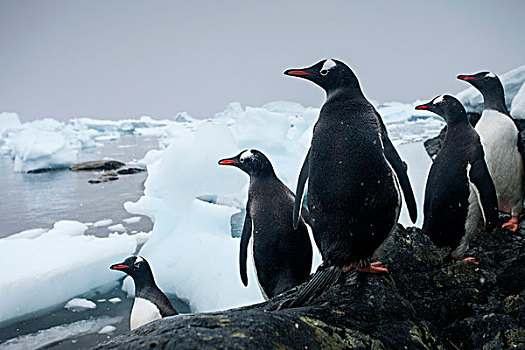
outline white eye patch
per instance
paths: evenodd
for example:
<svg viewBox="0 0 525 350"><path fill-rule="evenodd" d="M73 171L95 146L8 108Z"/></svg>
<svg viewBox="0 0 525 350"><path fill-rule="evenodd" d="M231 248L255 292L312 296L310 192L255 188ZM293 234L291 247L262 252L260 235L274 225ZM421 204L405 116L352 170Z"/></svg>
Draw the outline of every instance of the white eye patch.
<svg viewBox="0 0 525 350"><path fill-rule="evenodd" d="M494 78L497 76L493 73L491 72L490 72L486 74L485 77Z"/></svg>
<svg viewBox="0 0 525 350"><path fill-rule="evenodd" d="M442 95L437 97L436 97L433 102L434 105L438 104L442 102L443 102L444 98L444 95Z"/></svg>
<svg viewBox="0 0 525 350"><path fill-rule="evenodd" d="M136 265L144 261L144 259L142 257L138 256L135 261L135 263Z"/></svg>
<svg viewBox="0 0 525 350"><path fill-rule="evenodd" d="M250 151L252 150L248 150L244 152L241 155L239 160L242 162L246 161L245 160L249 158L253 158L254 156L254 154Z"/></svg>
<svg viewBox="0 0 525 350"><path fill-rule="evenodd" d="M321 69L321 72L330 70L331 69L336 66L336 64L333 60L329 59L327 59L324 63Z"/></svg>

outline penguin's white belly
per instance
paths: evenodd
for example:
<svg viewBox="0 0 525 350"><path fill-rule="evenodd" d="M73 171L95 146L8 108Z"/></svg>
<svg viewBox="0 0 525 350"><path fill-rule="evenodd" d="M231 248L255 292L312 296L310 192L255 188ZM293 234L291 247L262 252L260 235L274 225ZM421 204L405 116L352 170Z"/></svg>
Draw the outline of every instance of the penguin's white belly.
<svg viewBox="0 0 525 350"><path fill-rule="evenodd" d="M132 330L155 320L162 318L157 306L150 301L136 296L131 313L130 324L130 329Z"/></svg>
<svg viewBox="0 0 525 350"><path fill-rule="evenodd" d="M513 121L507 116L495 111L490 110L484 111L481 118L476 126L476 130L480 135L484 148L487 165L496 189L498 202L499 210L503 212L510 213L517 216L521 212L523 203L523 162L520 154L517 148L517 129Z"/></svg>
<svg viewBox="0 0 525 350"><path fill-rule="evenodd" d="M255 263L254 250L254 230L252 227L252 234L249 241L248 251L251 256L252 263L253 265L256 282L260 291L262 295L265 300L270 300L262 287L258 277L257 268Z"/></svg>

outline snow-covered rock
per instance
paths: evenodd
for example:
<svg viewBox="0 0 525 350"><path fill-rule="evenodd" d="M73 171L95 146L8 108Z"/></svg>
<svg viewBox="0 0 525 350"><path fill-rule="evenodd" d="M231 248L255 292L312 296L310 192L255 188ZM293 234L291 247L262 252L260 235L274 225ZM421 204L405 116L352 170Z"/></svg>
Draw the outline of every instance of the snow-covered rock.
<svg viewBox="0 0 525 350"><path fill-rule="evenodd" d="M125 232L128 230L121 224L115 224L117 225L112 225L107 227L108 229L109 230L113 232Z"/></svg>

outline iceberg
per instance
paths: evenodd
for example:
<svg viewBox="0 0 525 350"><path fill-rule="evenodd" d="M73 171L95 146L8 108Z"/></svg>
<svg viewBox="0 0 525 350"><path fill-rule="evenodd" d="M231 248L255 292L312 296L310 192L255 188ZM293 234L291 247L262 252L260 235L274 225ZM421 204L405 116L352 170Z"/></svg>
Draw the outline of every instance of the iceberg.
<svg viewBox="0 0 525 350"><path fill-rule="evenodd" d="M56 222L52 229L25 231L0 240L0 265L10 267L4 271L0 280L0 323L15 318L29 314L52 306L56 306L86 292L115 282L121 277L109 270L108 266L132 254L136 250L137 244L135 237L124 234L112 234L105 238L84 235L88 227L79 221L63 221ZM69 306L88 305L77 300Z"/></svg>
<svg viewBox="0 0 525 350"><path fill-rule="evenodd" d="M510 112L511 116L515 119L525 119L525 81L514 97L512 101L512 106L510 110Z"/></svg>

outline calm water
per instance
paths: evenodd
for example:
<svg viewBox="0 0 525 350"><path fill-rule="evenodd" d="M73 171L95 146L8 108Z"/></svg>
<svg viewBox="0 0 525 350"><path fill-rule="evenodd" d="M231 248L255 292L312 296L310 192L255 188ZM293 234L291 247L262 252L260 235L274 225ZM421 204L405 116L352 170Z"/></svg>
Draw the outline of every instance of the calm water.
<svg viewBox="0 0 525 350"><path fill-rule="evenodd" d="M0 188L0 215L2 222L0 229L0 238L28 229L41 228L51 228L58 220L74 220L86 223L91 223L105 219L112 219L114 224L122 223L122 219L137 216L124 211L123 202L138 200L143 193L146 172L129 175L119 175L119 180L96 184L89 184L88 180L98 178L101 172L76 172L65 170L37 174L17 173L13 172L13 162L11 158L0 155L0 176L4 184ZM129 330L129 317L132 300L127 298L120 289L120 283L105 291L91 292L83 296L92 300L105 299L119 297L123 301L114 305L108 302L97 303L97 309L81 312L72 312L63 308L62 305L39 312L31 318L0 325L0 344L7 340L29 334L36 334L41 330L64 325L68 327L75 322L103 317L119 317L123 319L114 325L117 329L110 335L93 334L69 337L46 346L46 349L86 349L110 337ZM158 148L157 138L128 135L122 137L117 141L105 142L103 147L82 150L79 162L92 160L115 159L126 163L143 158L147 151ZM152 222L145 216L138 223L132 224L123 223L129 233L152 230ZM96 228L90 227L85 233L106 237L110 232L106 226ZM170 296L176 308L181 312L188 312L188 307L174 296Z"/></svg>
<svg viewBox="0 0 525 350"><path fill-rule="evenodd" d="M123 205L127 201L136 201L143 194L143 184L147 176L146 172L129 175L120 175L119 180L96 184L89 184L88 180L98 178L100 172L83 171L79 172L64 170L36 174L18 173L13 172L13 162L10 157L0 155L0 176L4 184L0 188L0 215L2 222L0 229L0 238L28 229L39 228L50 228L58 220L74 220L86 223L112 218L114 224L119 223L125 218L133 216L125 211ZM141 159L147 151L158 147L157 139L127 135L116 141L105 143L103 147L92 148L83 150L79 158L79 162L109 158L125 162ZM139 223L131 225L123 224L131 231L150 231L153 224L144 216ZM106 227L88 229L87 234L106 235L110 232Z"/></svg>

